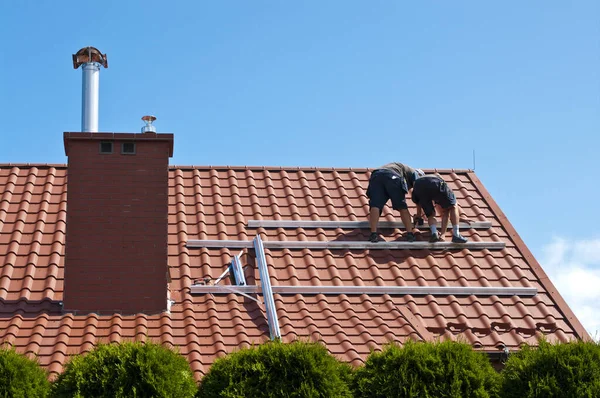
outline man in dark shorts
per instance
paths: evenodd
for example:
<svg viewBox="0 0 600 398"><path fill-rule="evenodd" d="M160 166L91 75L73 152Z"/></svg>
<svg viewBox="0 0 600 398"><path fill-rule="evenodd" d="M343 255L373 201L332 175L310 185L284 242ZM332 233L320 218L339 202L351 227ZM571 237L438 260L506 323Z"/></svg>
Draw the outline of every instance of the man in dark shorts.
<svg viewBox="0 0 600 398"><path fill-rule="evenodd" d="M402 221L407 231L406 238L409 242L415 241L415 234L416 230L413 226L411 218L406 202L405 195L409 192L418 176L424 174L420 170L412 168L401 163L389 163L372 172L367 190L367 195L369 199L370 212L369 217L370 232L369 241L376 242L380 239L377 230L378 222L384 206L390 198L392 202L392 209L400 211Z"/></svg>
<svg viewBox="0 0 600 398"><path fill-rule="evenodd" d="M414 183L412 194L412 200L417 206L417 211L415 216L415 220L420 219L423 211L427 217L431 232L430 242L442 241L447 229L449 217L452 223L452 243L466 243L468 239L459 234L459 226L460 214L455 195L451 189L439 175L426 175L417 179ZM441 207L442 217L441 231L437 232L434 203Z"/></svg>

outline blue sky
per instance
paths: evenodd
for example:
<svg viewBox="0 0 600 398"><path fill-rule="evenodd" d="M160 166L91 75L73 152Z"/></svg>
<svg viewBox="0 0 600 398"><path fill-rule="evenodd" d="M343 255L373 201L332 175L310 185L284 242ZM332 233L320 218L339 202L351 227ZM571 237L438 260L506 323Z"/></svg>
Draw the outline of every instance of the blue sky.
<svg viewBox="0 0 600 398"><path fill-rule="evenodd" d="M174 165L211 164L358 167L374 167L395 160L420 168L473 168L472 151L476 152L476 172L540 262L556 270L552 277L571 305L578 297L576 282L571 293L561 283L581 271L586 279L600 281L600 214L597 210L600 132L600 1L414 2L386 1L139 1L30 1L3 3L0 20L0 132L11 143L0 146L0 162L66 163L61 132L80 130L81 71L72 69L71 55L84 46L93 45L108 54L109 68L100 72L100 131L139 132L142 114L155 114L158 131L176 133ZM581 247L597 247L597 255L579 256ZM600 322L589 320L585 327L600 329ZM595 295L581 306L600 301Z"/></svg>

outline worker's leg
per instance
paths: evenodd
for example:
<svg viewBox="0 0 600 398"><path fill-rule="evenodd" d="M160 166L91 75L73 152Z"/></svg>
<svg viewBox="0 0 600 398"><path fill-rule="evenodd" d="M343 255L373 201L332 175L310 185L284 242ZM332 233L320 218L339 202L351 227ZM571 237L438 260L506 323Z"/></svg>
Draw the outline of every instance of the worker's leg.
<svg viewBox="0 0 600 398"><path fill-rule="evenodd" d="M467 242L467 238L464 237L460 234L459 229L460 215L460 211L458 206L452 206L449 210L453 226L452 231L452 242L457 243L463 243Z"/></svg>
<svg viewBox="0 0 600 398"><path fill-rule="evenodd" d="M392 201L392 207L400 212L401 219L407 232L406 239L411 242L416 239L414 234L416 230L413 225L411 216L407 205L405 196L408 191L406 181L402 178L392 178L386 185L386 190Z"/></svg>
<svg viewBox="0 0 600 398"><path fill-rule="evenodd" d="M438 241L443 240L439 234L437 230L437 221L434 215L432 215L427 218L428 220L428 224L430 228L431 233L429 241L433 243Z"/></svg>
<svg viewBox="0 0 600 398"><path fill-rule="evenodd" d="M449 208L450 218L453 228L453 235L455 230L456 229L457 234L458 232L460 215L459 212L459 207L456 205Z"/></svg>
<svg viewBox="0 0 600 398"><path fill-rule="evenodd" d="M367 190L367 195L369 198L369 204L370 208L369 213L369 219L370 233L369 240L372 242L377 242L379 238L377 231L377 226L382 210L389 198L385 188L385 184L388 178L387 173L377 170L376 169L371 176Z"/></svg>
<svg viewBox="0 0 600 398"><path fill-rule="evenodd" d="M442 208L442 220L440 233L442 237L445 236L447 230L449 218L449 213L450 213L449 209L445 208L446 209Z"/></svg>
<svg viewBox="0 0 600 398"><path fill-rule="evenodd" d="M437 233L437 221L435 217L435 215L434 215L427 217L428 223L428 224L432 233Z"/></svg>
<svg viewBox="0 0 600 398"><path fill-rule="evenodd" d="M448 216L449 216L451 220L453 225L452 238L452 243L463 243L467 242L467 239L460 235L459 231L460 213L460 208L457 203L455 196L451 189L445 184L442 191L443 195L440 199L439 203L444 209L445 213L443 223L443 233L445 233L445 226L447 226Z"/></svg>
<svg viewBox="0 0 600 398"><path fill-rule="evenodd" d="M371 207L370 209L369 216L369 220L370 232L372 233L376 233L377 231L377 227L380 216L380 214L381 210L379 208L375 207Z"/></svg>
<svg viewBox="0 0 600 398"><path fill-rule="evenodd" d="M401 219L407 231L413 233L417 232L417 228L413 225L411 215L408 209L401 209L400 211Z"/></svg>
<svg viewBox="0 0 600 398"><path fill-rule="evenodd" d="M422 203L421 201L421 206L427 218L429 227L431 233L429 241L433 243L440 240L439 235L437 229L436 211L432 201L427 198Z"/></svg>

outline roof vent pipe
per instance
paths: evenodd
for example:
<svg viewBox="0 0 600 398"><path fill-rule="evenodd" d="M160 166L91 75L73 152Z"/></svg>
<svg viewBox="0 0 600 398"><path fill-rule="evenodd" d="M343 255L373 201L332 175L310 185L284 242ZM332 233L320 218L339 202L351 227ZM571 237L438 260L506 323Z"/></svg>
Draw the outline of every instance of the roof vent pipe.
<svg viewBox="0 0 600 398"><path fill-rule="evenodd" d="M156 132L156 128L152 124L156 119L156 117L151 115L146 115L148 116L144 116L141 118L146 124L141 130L142 133L149 133Z"/></svg>
<svg viewBox="0 0 600 398"><path fill-rule="evenodd" d="M108 67L106 54L102 54L99 50L94 47L84 47L75 54L73 54L73 65L75 69L82 65L82 117L81 132L98 132L98 115L99 93L99 74L101 66Z"/></svg>

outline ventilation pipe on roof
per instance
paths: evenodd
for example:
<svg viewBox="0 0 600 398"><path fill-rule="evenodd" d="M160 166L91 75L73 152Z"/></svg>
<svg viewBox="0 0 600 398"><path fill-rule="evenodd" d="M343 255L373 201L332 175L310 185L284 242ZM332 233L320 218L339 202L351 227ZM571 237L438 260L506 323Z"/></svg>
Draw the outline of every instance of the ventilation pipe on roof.
<svg viewBox="0 0 600 398"><path fill-rule="evenodd" d="M75 69L82 65L82 119L81 132L98 132L98 115L99 93L99 74L101 66L108 67L106 54L102 54L99 50L94 47L84 47L75 54L73 54L73 65Z"/></svg>
<svg viewBox="0 0 600 398"><path fill-rule="evenodd" d="M156 120L156 117L151 115L146 115L148 116L144 116L141 118L146 124L145 126L141 128L141 132L144 133L149 133L156 132L156 128L154 127L152 123Z"/></svg>

